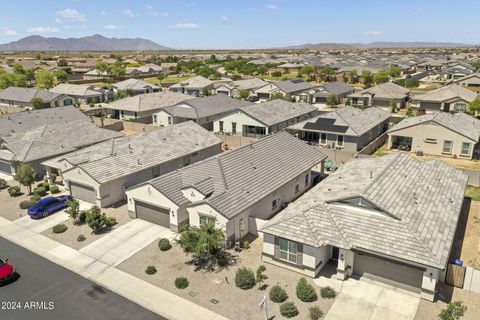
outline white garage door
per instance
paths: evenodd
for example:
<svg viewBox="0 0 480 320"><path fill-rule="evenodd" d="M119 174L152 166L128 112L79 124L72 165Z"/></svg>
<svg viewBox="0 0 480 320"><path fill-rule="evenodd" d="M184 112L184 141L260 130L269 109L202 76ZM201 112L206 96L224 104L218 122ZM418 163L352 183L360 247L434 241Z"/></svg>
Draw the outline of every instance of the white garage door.
<svg viewBox="0 0 480 320"><path fill-rule="evenodd" d="M138 218L160 225L165 227L170 228L170 222L169 209L152 205L150 204L138 201L135 201L135 211Z"/></svg>
<svg viewBox="0 0 480 320"><path fill-rule="evenodd" d="M9 162L5 161L0 161L0 173L8 175L12 175L11 168L11 166Z"/></svg>
<svg viewBox="0 0 480 320"><path fill-rule="evenodd" d="M383 282L412 291L419 292L422 284L423 270L407 266L388 260L377 257L355 253L354 264L353 270L354 274L374 280Z"/></svg>
<svg viewBox="0 0 480 320"><path fill-rule="evenodd" d="M70 192L73 197L82 200L86 201L90 203L96 203L96 192L94 188L90 186L79 184L74 182L70 182Z"/></svg>

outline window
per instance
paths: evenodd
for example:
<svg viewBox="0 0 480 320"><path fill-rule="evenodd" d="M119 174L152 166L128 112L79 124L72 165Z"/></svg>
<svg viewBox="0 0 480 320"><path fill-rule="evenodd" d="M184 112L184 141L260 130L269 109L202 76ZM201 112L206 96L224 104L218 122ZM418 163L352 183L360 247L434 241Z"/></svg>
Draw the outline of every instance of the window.
<svg viewBox="0 0 480 320"><path fill-rule="evenodd" d="M189 166L187 165L191 164L191 159L190 155L186 155L188 156L184 156L183 159L183 165L185 166Z"/></svg>
<svg viewBox="0 0 480 320"><path fill-rule="evenodd" d="M219 131L222 132L224 131L224 122L223 121L219 121Z"/></svg>
<svg viewBox="0 0 480 320"><path fill-rule="evenodd" d="M449 154L453 153L452 152L452 150L453 142L448 140L444 140L443 148L442 153Z"/></svg>
<svg viewBox="0 0 480 320"><path fill-rule="evenodd" d="M204 225L211 224L215 225L216 219L213 217L204 215L200 215L200 220L199 222L201 226Z"/></svg>
<svg viewBox="0 0 480 320"><path fill-rule="evenodd" d="M135 119L136 118L138 117L138 113L136 111L134 114Z"/></svg>
<svg viewBox="0 0 480 320"><path fill-rule="evenodd" d="M455 103L454 106L454 112L465 112L466 110L466 104L464 103Z"/></svg>
<svg viewBox="0 0 480 320"><path fill-rule="evenodd" d="M295 242L280 238L279 241L279 249L280 253L279 258L282 260L288 261L293 263L297 263L297 243Z"/></svg>
<svg viewBox="0 0 480 320"><path fill-rule="evenodd" d="M155 166L157 167L153 167L152 170L152 175L154 178L160 176L160 166Z"/></svg>
<svg viewBox="0 0 480 320"><path fill-rule="evenodd" d="M424 141L426 143L435 144L437 143L437 139L435 138L425 138Z"/></svg>
<svg viewBox="0 0 480 320"><path fill-rule="evenodd" d="M308 172L305 176L305 186L308 186L309 184L309 176Z"/></svg>
<svg viewBox="0 0 480 320"><path fill-rule="evenodd" d="M157 115L153 115L153 123L157 123Z"/></svg>
<svg viewBox="0 0 480 320"><path fill-rule="evenodd" d="M65 99L63 102L64 107L65 106L69 106L74 104L73 103L72 99Z"/></svg>
<svg viewBox="0 0 480 320"><path fill-rule="evenodd" d="M275 200L272 200L272 209L276 209L278 204L277 203L277 199L273 199Z"/></svg>
<svg viewBox="0 0 480 320"><path fill-rule="evenodd" d="M320 144L324 145L327 144L327 134L325 133L321 133L320 138Z"/></svg>
<svg viewBox="0 0 480 320"><path fill-rule="evenodd" d="M338 135L337 138L337 147L343 147L344 145L344 136L342 135Z"/></svg>
<svg viewBox="0 0 480 320"><path fill-rule="evenodd" d="M462 144L461 155L468 156L470 152L470 145L472 144L465 142L463 143Z"/></svg>
<svg viewBox="0 0 480 320"><path fill-rule="evenodd" d="M172 123L172 117L169 116L167 120L168 120L168 125L171 125Z"/></svg>
<svg viewBox="0 0 480 320"><path fill-rule="evenodd" d="M232 134L236 134L237 123L236 122L232 122L231 126L232 124Z"/></svg>
<svg viewBox="0 0 480 320"><path fill-rule="evenodd" d="M299 192L299 186L298 181L295 186L295 194Z"/></svg>

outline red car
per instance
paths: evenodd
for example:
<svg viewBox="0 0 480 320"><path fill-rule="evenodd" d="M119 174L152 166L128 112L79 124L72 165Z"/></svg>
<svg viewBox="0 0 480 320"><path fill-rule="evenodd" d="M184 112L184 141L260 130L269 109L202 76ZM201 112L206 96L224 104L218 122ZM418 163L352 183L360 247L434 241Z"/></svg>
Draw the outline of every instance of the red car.
<svg viewBox="0 0 480 320"><path fill-rule="evenodd" d="M0 258L0 285L6 283L12 279L14 275L16 270L14 266L8 263L8 259L4 259Z"/></svg>

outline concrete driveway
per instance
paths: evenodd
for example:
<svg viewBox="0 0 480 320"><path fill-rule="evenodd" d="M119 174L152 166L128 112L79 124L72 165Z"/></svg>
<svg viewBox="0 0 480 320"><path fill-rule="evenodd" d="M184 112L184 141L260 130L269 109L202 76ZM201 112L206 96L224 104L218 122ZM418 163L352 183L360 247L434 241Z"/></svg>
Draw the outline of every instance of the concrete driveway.
<svg viewBox="0 0 480 320"><path fill-rule="evenodd" d="M157 239L162 238L166 238L173 239L176 234L169 229L140 219L135 219L103 236L102 238L86 246L79 251L104 263L110 266L116 266Z"/></svg>
<svg viewBox="0 0 480 320"><path fill-rule="evenodd" d="M391 320L414 320L420 299L419 295L401 289L378 283L371 282L367 280L356 280L351 278L344 282L341 292L336 299L325 318L325 320L348 320L352 319L361 320L382 320L386 319Z"/></svg>

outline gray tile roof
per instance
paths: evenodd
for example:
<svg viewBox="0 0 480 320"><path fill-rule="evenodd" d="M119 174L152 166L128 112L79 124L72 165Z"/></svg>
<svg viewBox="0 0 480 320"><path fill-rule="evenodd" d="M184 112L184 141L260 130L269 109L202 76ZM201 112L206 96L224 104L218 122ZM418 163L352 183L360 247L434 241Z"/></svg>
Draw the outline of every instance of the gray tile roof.
<svg viewBox="0 0 480 320"><path fill-rule="evenodd" d="M293 130L316 131L326 132L335 129L333 128L327 128L322 125L322 119L334 119L334 126L344 126L349 128L342 134L353 136L360 136L362 135L389 118L391 114L380 108L372 107L363 110L355 107L347 106L346 107L340 108L334 111L324 114L318 116L293 125L288 127L288 129Z"/></svg>
<svg viewBox="0 0 480 320"><path fill-rule="evenodd" d="M57 158L56 161L66 160L84 171L95 180L100 183L105 183L172 160L177 159L208 147L221 144L222 140L218 138L200 126L189 121L168 127L160 128L141 135L134 135L110 140Z"/></svg>
<svg viewBox="0 0 480 320"><path fill-rule="evenodd" d="M456 98L460 98L468 102L474 101L478 95L474 92L459 85L455 83L436 89L431 91L424 94L417 95L411 100L416 101L426 101L441 102L450 100Z"/></svg>
<svg viewBox="0 0 480 320"><path fill-rule="evenodd" d="M4 90L0 92L0 100L15 101L27 103L30 103L32 99L36 97L41 98L45 102L49 102L58 98L61 94L42 90L33 88L13 87L9 87Z"/></svg>
<svg viewBox="0 0 480 320"><path fill-rule="evenodd" d="M200 76L198 76L182 81L171 86L170 88L180 88L184 87L189 88L202 88L207 87L213 84L214 83L210 80L204 77Z"/></svg>
<svg viewBox="0 0 480 320"><path fill-rule="evenodd" d="M252 90L266 85L270 83L258 78L251 78L253 79L248 79L233 81L232 84L235 88L236 87L241 90Z"/></svg>
<svg viewBox="0 0 480 320"><path fill-rule="evenodd" d="M152 84L140 79L135 79L131 78L123 81L118 82L112 85L115 88L122 90L129 90L127 89L134 90L144 90L148 87L150 87L153 89L160 89L160 87L156 85Z"/></svg>
<svg viewBox="0 0 480 320"><path fill-rule="evenodd" d="M402 99L409 95L409 90L392 82L387 82L382 84L366 89L354 93L348 96L351 97L362 97L365 95L371 95L373 94L375 98L384 99Z"/></svg>
<svg viewBox="0 0 480 320"><path fill-rule="evenodd" d="M192 205L205 202L209 204L227 218L231 218L270 194L305 171L310 169L327 157L319 149L308 145L285 132L281 132L273 135L267 136L252 143L231 151L223 153L154 179L148 182L154 187L178 205ZM182 195L181 190L190 186L212 195L203 200L192 204Z"/></svg>
<svg viewBox="0 0 480 320"><path fill-rule="evenodd" d="M262 228L263 232L280 236L317 247L325 244L329 244L349 249L353 248L364 249L434 267L443 269L448 258L462 206L467 181L467 177L463 172L437 160L424 162L402 153L376 158L352 160L304 195L271 220ZM361 199L366 206L348 204L353 199Z"/></svg>
<svg viewBox="0 0 480 320"><path fill-rule="evenodd" d="M0 137L13 133L24 132L41 126L50 124L67 123L71 121L83 119L90 119L78 109L72 106L67 107L61 107L27 111L27 112L14 113L6 115L0 115Z"/></svg>
<svg viewBox="0 0 480 320"><path fill-rule="evenodd" d="M94 96L98 96L103 94L103 91L88 85L76 84L61 83L51 89L48 91L59 94L63 94L73 96L87 97Z"/></svg>
<svg viewBox="0 0 480 320"><path fill-rule="evenodd" d="M317 88L317 90L322 88L322 91L317 92L313 95L315 96L327 96L331 94L339 95L351 92L353 92L354 88L349 85L348 85L343 82L338 81L334 82L331 82L324 84Z"/></svg>
<svg viewBox="0 0 480 320"><path fill-rule="evenodd" d="M392 133L406 128L431 122L436 123L470 139L476 142L480 141L480 120L473 117L462 112L452 114L445 112L436 112L428 114L404 119L396 125L388 130L388 133Z"/></svg>
<svg viewBox="0 0 480 320"><path fill-rule="evenodd" d="M291 80L287 80L279 82L274 83L275 87L276 86L282 91L286 93L292 93L300 91L302 91L314 88L315 86L310 83L305 81L302 79L295 79Z"/></svg>
<svg viewBox="0 0 480 320"><path fill-rule="evenodd" d="M160 91L162 92L157 92L142 94L124 98L110 103L105 105L104 104L104 108L109 109L138 112L142 112L160 109L161 108L174 105L188 100L196 98L185 94L168 91Z"/></svg>
<svg viewBox="0 0 480 320"><path fill-rule="evenodd" d="M241 110L252 117L269 126L284 122L290 119L310 114L313 115L317 113L318 109L312 105L304 102L300 102L296 103L284 100L272 100L263 103L255 104L239 108Z"/></svg>

